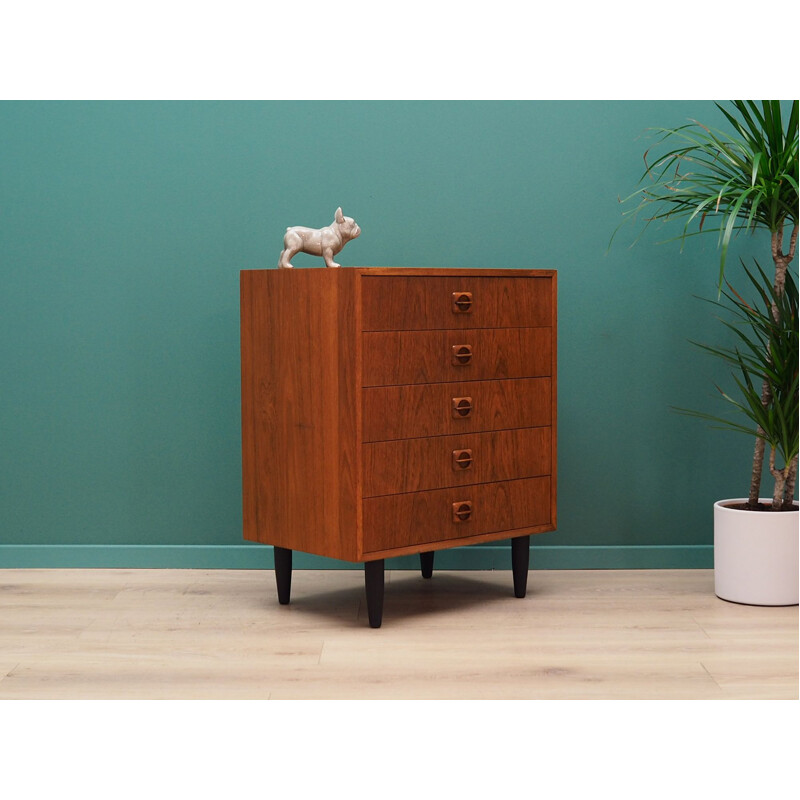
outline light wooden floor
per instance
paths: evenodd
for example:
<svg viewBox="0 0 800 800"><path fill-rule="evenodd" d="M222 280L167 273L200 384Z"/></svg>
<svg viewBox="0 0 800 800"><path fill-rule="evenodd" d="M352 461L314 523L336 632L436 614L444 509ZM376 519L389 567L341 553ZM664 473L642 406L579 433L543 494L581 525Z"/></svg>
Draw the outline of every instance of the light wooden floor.
<svg viewBox="0 0 800 800"><path fill-rule="evenodd" d="M372 629L367 626L362 571L294 571L291 606L278 606L273 571L209 570L91 570L0 570L0 699L234 698L249 699L616 699L667 699L798 698L798 607L764 608L730 604L713 596L713 572L704 570L613 571L531 571L527 598L513 598L511 572L436 572L430 581L411 571L387 571L383 628Z"/></svg>

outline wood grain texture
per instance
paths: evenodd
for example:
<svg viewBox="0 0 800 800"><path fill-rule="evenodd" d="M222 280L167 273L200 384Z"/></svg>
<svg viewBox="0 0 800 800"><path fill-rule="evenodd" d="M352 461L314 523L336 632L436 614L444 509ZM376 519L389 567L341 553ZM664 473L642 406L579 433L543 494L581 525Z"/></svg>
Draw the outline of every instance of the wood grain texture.
<svg viewBox="0 0 800 800"><path fill-rule="evenodd" d="M475 542L554 529L555 513L555 271L420 270L355 268L242 271L241 281L243 536L256 542L352 561L418 551L421 534L429 550L468 541ZM476 504L476 515L457 532L429 534L439 523L426 521L424 493L475 484L501 505L487 518L486 503ZM373 506L363 502L365 484L368 496L418 494L410 534L405 541L374 526ZM474 461L468 470L458 473L453 466L453 449L473 449ZM537 479L536 489L507 504L511 484ZM469 313L460 313L452 293L469 292L472 303ZM466 417L453 413L454 397L472 409ZM396 330L374 330L378 318ZM430 437L457 437L459 441L435 441ZM540 498L547 486L548 503Z"/></svg>
<svg viewBox="0 0 800 800"><path fill-rule="evenodd" d="M294 575L292 606L282 606L267 596L275 580L269 570L85 569L0 569L0 699L377 699L798 699L798 607L758 608L723 602L714 596L713 570L534 570L526 599L513 598L508 570L457 572L434 569L432 580L423 580L416 570L386 572L385 621L379 632L366 629L363 570L297 570Z"/></svg>
<svg viewBox="0 0 800 800"><path fill-rule="evenodd" d="M361 390L362 360L360 329L362 308L361 299L361 282L358 275L344 272L344 277L339 279L340 286L338 294L338 383L337 388L338 406L336 419L338 426L340 443L338 463L339 501L339 540L346 542L345 551L352 555L346 560L357 560L362 550L362 501L361 486L362 462L361 433L362 419Z"/></svg>
<svg viewBox="0 0 800 800"><path fill-rule="evenodd" d="M551 328L522 327L497 329L369 332L363 334L363 387L376 386L549 376L552 365L552 337ZM472 351L472 358L468 364L453 364L453 348L462 345L469 345Z"/></svg>
<svg viewBox="0 0 800 800"><path fill-rule="evenodd" d="M368 553L401 547L428 545L439 542L490 533L515 531L550 523L550 495L549 476L503 482L368 498L364 498L364 552ZM453 504L466 501L472 503L472 515L468 521L457 523L453 521Z"/></svg>
<svg viewBox="0 0 800 800"><path fill-rule="evenodd" d="M550 426L552 431L551 442L551 471L550 492L551 516L550 520L553 530L557 529L557 510L558 506L557 499L557 465L558 461L557 454L558 450L557 441L558 437L557 416L557 387L558 319L557 299L558 295L557 280L557 275L554 271L551 277L552 340L551 357L551 402L550 406L551 416Z"/></svg>
<svg viewBox="0 0 800 800"><path fill-rule="evenodd" d="M552 314L551 303L552 299L550 278L533 277L476 277L469 275L431 277L421 274L412 276L366 276L362 279L364 304L363 327L365 331L467 328L494 328L551 325ZM457 292L471 293L473 302L469 313L454 313L452 306L452 295Z"/></svg>
<svg viewBox="0 0 800 800"><path fill-rule="evenodd" d="M475 484L546 475L551 473L551 428L542 427L450 436L370 443L363 445L363 497L367 497ZM464 469L454 462L453 451L471 449L471 461L468 468Z"/></svg>
<svg viewBox="0 0 800 800"><path fill-rule="evenodd" d="M414 267L393 267L357 266L344 268L357 272L363 277L378 276L434 277L493 278L551 278L556 274L556 270L550 269L494 268L467 268L418 266Z"/></svg>
<svg viewBox="0 0 800 800"><path fill-rule="evenodd" d="M516 428L524 428L550 425L552 417L552 391L550 378L525 379L365 388L362 393L363 411L362 439L366 442L446 435ZM473 400L473 411L467 418L454 419L451 413L451 399L460 396L471 396Z"/></svg>
<svg viewBox="0 0 800 800"><path fill-rule="evenodd" d="M241 367L241 412L242 434L242 487L243 533L245 539L258 540L258 530L256 452L256 433L255 429L256 399L254 379L254 360L256 356L256 344L253 336L252 287L252 274L248 272L240 272L240 345Z"/></svg>
<svg viewBox="0 0 800 800"><path fill-rule="evenodd" d="M338 270L265 270L242 272L242 387L250 396L243 403L243 460L246 518L245 538L252 540L348 560L357 557L358 457L357 449L355 365L355 274Z"/></svg>
<svg viewBox="0 0 800 800"><path fill-rule="evenodd" d="M383 550L364 552L363 560L382 558L391 558L401 556L417 555L423 552L430 552L452 548L473 546L479 544L487 544L497 542L507 542L511 539L520 536L550 532L554 529L549 521L538 525L531 525L520 529L468 535L469 526L463 526L466 535L422 544L413 544L396 547L390 547ZM510 567L510 548L509 551L509 563Z"/></svg>

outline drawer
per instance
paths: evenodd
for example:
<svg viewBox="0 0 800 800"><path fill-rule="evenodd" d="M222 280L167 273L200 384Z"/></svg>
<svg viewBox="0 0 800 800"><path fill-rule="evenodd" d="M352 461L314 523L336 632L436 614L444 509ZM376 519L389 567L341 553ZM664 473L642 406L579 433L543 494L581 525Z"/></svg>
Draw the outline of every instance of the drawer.
<svg viewBox="0 0 800 800"><path fill-rule="evenodd" d="M363 446L363 497L419 491L547 475L551 474L551 428L544 427L471 434L368 443Z"/></svg>
<svg viewBox="0 0 800 800"><path fill-rule="evenodd" d="M366 387L391 385L550 376L552 367L552 328L506 328L496 329L421 331L392 331L363 333L363 349L362 385Z"/></svg>
<svg viewBox="0 0 800 800"><path fill-rule="evenodd" d="M362 280L362 329L366 331L459 328L552 326L553 280L547 277L472 277L464 275L441 277L401 276L364 276Z"/></svg>
<svg viewBox="0 0 800 800"><path fill-rule="evenodd" d="M550 477L532 478L413 493L367 498L363 500L364 553L475 536L482 534L516 530L550 523Z"/></svg>
<svg viewBox="0 0 800 800"><path fill-rule="evenodd" d="M525 379L412 385L367 388L362 390L362 441L367 442L447 435L552 425L551 398L552 387L550 378ZM469 398L469 413L464 413L463 398Z"/></svg>

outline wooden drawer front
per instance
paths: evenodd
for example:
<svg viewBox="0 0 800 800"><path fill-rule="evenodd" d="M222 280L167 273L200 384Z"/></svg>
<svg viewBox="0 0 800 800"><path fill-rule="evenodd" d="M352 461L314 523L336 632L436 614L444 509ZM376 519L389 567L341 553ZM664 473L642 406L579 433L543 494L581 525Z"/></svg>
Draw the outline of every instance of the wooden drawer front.
<svg viewBox="0 0 800 800"><path fill-rule="evenodd" d="M366 331L459 328L547 326L552 325L552 279L544 277L471 277L467 275L451 277L384 276L363 276L362 281L362 328Z"/></svg>
<svg viewBox="0 0 800 800"><path fill-rule="evenodd" d="M545 427L372 443L363 445L363 497L410 492L547 475L551 473L551 428Z"/></svg>
<svg viewBox="0 0 800 800"><path fill-rule="evenodd" d="M460 331L447 330L441 331L372 332L363 334L363 387L374 386L546 376L550 375L552 364L551 342L552 328L507 328Z"/></svg>
<svg viewBox="0 0 800 800"><path fill-rule="evenodd" d="M526 379L366 388L362 393L362 440L366 442L425 437L551 425L551 378ZM453 412L453 399L471 397L472 410L468 416L455 416Z"/></svg>
<svg viewBox="0 0 800 800"><path fill-rule="evenodd" d="M369 498L363 500L364 553L504 531L511 531L550 523L550 477L532 478L429 491ZM454 517L458 509L468 509L461 514L469 517L455 522Z"/></svg>

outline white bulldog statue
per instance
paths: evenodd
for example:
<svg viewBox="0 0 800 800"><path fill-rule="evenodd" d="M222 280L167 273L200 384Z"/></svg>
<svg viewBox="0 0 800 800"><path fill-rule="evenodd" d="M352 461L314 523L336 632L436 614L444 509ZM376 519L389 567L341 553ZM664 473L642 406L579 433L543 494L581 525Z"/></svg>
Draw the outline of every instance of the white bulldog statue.
<svg viewBox="0 0 800 800"><path fill-rule="evenodd" d="M341 266L333 260L333 256L339 253L347 242L358 237L362 231L353 218L344 216L341 207L336 209L334 222L329 226L317 229L300 226L288 227L284 239L284 248L280 255L278 267L288 269L293 267L289 260L298 252L302 252L313 255L322 256L328 268L337 268Z"/></svg>

